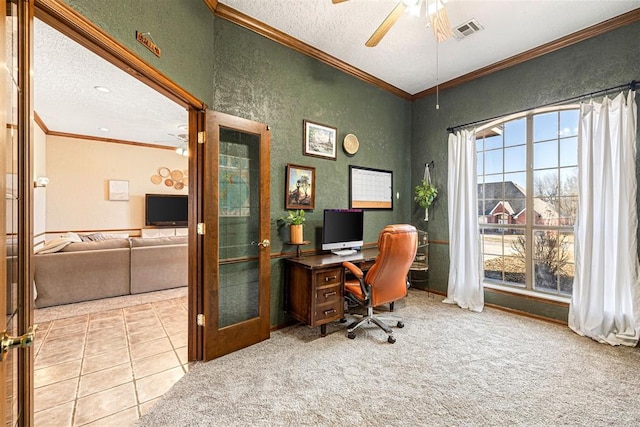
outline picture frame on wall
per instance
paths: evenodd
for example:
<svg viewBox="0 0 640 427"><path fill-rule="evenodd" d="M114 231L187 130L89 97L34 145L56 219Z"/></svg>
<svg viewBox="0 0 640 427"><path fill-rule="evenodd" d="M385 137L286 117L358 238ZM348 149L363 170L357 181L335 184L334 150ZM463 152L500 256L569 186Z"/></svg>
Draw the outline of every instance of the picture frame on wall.
<svg viewBox="0 0 640 427"><path fill-rule="evenodd" d="M337 128L326 125L313 122L308 120L303 120L303 126L304 130L303 135L303 155L310 156L334 160L336 160L337 156Z"/></svg>
<svg viewBox="0 0 640 427"><path fill-rule="evenodd" d="M315 168L311 167L292 164L286 164L285 194L285 209L292 209L312 210L315 206Z"/></svg>
<svg viewBox="0 0 640 427"><path fill-rule="evenodd" d="M108 192L110 201L129 201L129 180L108 180Z"/></svg>

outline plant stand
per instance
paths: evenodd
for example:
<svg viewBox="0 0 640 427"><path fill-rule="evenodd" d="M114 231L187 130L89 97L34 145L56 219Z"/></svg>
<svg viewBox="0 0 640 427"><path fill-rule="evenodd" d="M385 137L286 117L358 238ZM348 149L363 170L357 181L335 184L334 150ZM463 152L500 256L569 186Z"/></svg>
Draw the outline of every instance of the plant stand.
<svg viewBox="0 0 640 427"><path fill-rule="evenodd" d="M295 245L296 247L296 257L299 258L301 257L301 246L307 245L311 242L307 240L304 241L300 243L294 243L289 241L284 243L291 245Z"/></svg>

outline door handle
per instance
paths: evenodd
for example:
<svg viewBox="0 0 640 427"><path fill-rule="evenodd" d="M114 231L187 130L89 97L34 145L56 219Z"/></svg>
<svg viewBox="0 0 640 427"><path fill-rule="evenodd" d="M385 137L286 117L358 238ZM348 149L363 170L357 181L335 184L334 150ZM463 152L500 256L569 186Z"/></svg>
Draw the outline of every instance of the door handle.
<svg viewBox="0 0 640 427"><path fill-rule="evenodd" d="M2 332L1 343L1 348L0 361L4 360L5 354L10 350L14 348L26 348L32 346L35 338L35 333L37 329L37 325L29 326L27 333L21 336L16 337L12 337L7 334L6 330Z"/></svg>

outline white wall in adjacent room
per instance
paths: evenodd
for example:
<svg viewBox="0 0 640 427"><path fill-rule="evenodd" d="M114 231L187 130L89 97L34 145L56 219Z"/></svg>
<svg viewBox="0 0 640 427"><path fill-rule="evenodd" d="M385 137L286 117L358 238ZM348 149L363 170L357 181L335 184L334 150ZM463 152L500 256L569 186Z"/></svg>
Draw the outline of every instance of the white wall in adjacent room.
<svg viewBox="0 0 640 427"><path fill-rule="evenodd" d="M47 191L46 187L36 187L33 192L34 198L33 214L34 216L33 222L34 246L44 242L46 229L46 211ZM34 167L33 172L33 182L38 177L47 177L46 162L46 135L39 125L34 124L34 146L33 163Z"/></svg>
<svg viewBox="0 0 640 427"><path fill-rule="evenodd" d="M188 158L178 155L172 150L48 135L46 145L46 171L50 181L47 189L46 226L48 234L69 231L122 230L138 230L144 227L144 197L146 193L177 194L188 194L188 189L177 190L162 183L158 185L152 183L151 176L158 173L159 168L184 171L188 170ZM129 201L109 201L109 180L118 180L129 181Z"/></svg>

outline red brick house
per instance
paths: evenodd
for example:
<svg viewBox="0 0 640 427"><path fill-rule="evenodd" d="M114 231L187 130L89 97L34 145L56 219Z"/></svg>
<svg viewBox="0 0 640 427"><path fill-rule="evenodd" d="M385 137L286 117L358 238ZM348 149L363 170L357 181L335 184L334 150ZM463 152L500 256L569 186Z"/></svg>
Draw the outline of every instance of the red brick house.
<svg viewBox="0 0 640 427"><path fill-rule="evenodd" d="M510 181L502 183L501 182L478 184L478 215L480 224L513 224L524 225L526 222L526 190L517 184ZM535 216L534 223L545 225L559 225L562 221L558 212L553 205L540 198L534 198L534 210Z"/></svg>

